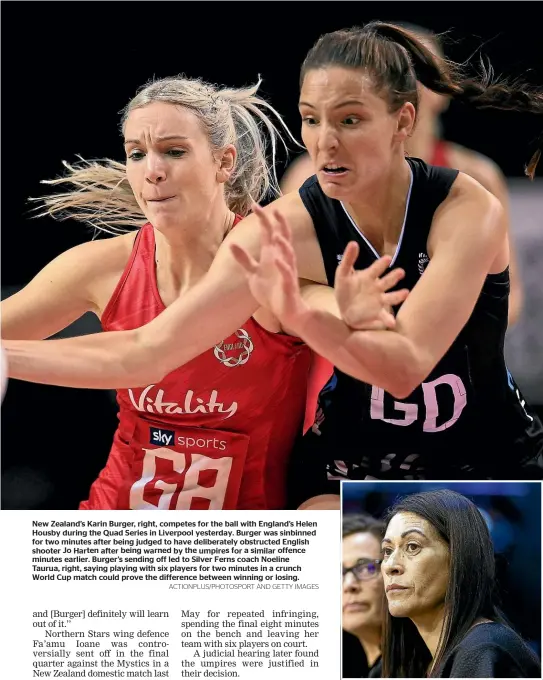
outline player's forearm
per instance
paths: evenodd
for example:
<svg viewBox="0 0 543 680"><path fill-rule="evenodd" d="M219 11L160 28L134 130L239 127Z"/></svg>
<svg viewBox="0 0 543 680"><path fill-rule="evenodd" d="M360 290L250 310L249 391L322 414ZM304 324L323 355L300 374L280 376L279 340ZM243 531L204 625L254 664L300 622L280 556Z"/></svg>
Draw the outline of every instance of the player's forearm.
<svg viewBox="0 0 543 680"><path fill-rule="evenodd" d="M153 382L160 377L161 367L156 365L149 348L142 344L137 330L94 334L73 338L38 341L4 341L3 346L7 355L9 377L32 382L63 386L101 389L131 387L136 387Z"/></svg>
<svg viewBox="0 0 543 680"><path fill-rule="evenodd" d="M177 300L151 322L139 329L139 343L153 353L160 362L162 372L166 374L200 355L236 332L252 315L258 306L251 294L245 277L241 271L233 271L226 275L212 276L210 272L198 285Z"/></svg>
<svg viewBox="0 0 543 680"><path fill-rule="evenodd" d="M239 277L236 281L225 281L221 287L212 280L198 286L175 302L151 322L135 330L102 333L73 338L38 341L6 341L5 346L9 368L9 377L28 381L62 386L105 389L142 386L159 381L168 373L191 360L235 332L251 315L257 306L250 294L244 280Z"/></svg>
<svg viewBox="0 0 543 680"><path fill-rule="evenodd" d="M326 312L315 310L309 310L290 326L313 350L330 361L342 371L364 382L381 387L397 398L405 398L418 385L418 359L412 343L405 337L393 331L353 331L340 319Z"/></svg>

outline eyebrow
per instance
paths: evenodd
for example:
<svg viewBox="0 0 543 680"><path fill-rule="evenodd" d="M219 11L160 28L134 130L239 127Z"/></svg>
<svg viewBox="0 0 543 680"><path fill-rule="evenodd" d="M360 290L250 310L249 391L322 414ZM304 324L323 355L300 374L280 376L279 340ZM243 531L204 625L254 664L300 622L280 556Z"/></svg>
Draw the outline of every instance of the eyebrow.
<svg viewBox="0 0 543 680"><path fill-rule="evenodd" d="M411 533L417 533L426 538L426 535L422 532L424 531L414 528L413 528L403 532L400 536L400 538L404 538L406 536ZM391 539L385 537L382 541L382 543L392 543Z"/></svg>
<svg viewBox="0 0 543 680"><path fill-rule="evenodd" d="M338 109L343 107L356 105L361 106L365 106L365 104L362 100L350 99L333 106L333 109ZM310 102L300 101L299 103L299 107L306 106L311 108L315 108L315 106L309 103Z"/></svg>
<svg viewBox="0 0 543 680"><path fill-rule="evenodd" d="M185 140L190 139L186 136L178 135L165 135L167 136L156 137L154 141L160 142L174 140ZM142 140L129 139L124 140L124 145L133 143L134 144L140 144Z"/></svg>

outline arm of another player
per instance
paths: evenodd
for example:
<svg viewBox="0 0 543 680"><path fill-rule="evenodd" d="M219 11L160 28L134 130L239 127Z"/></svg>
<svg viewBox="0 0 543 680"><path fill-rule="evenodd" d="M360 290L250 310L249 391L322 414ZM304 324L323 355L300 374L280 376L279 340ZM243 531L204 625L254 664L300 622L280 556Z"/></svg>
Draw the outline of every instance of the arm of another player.
<svg viewBox="0 0 543 680"><path fill-rule="evenodd" d="M92 287L97 277L106 274L109 264L119 250L112 238L102 241L95 241L79 245L61 254L43 268L24 288L1 302L1 334L3 339L40 339L50 336L63 329L88 311L98 312L94 299Z"/></svg>
<svg viewBox="0 0 543 680"><path fill-rule="evenodd" d="M312 162L308 154L305 153L294 160L289 166L281 179L280 185L281 191L285 194L292 192L297 191L308 178L315 174Z"/></svg>
<svg viewBox="0 0 543 680"><path fill-rule="evenodd" d="M283 276L282 293L286 301L275 309L275 315L313 349L343 371L362 381L379 386L398 398L405 398L424 380L449 348L471 315L487 275L500 254L506 261L506 227L502 208L498 200L471 178L461 174L455 182L448 197L436 212L429 244L431 262L401 308L393 331L356 331L328 312L310 309L299 296L292 260L286 265L277 260ZM346 270L353 263L347 251L344 260Z"/></svg>
<svg viewBox="0 0 543 680"><path fill-rule="evenodd" d="M257 255L260 248L260 232L256 216L248 216L224 240L208 273L195 287L176 301L150 323L138 329L89 335L78 338L58 339L41 342L7 341L5 347L8 356L9 376L34 382L77 387L100 388L116 388L140 386L161 380L166 374L197 356L233 333L254 313L258 304L252 296L243 270L236 262L230 250L231 243L238 243L249 252ZM275 201L274 208L284 213L294 226L294 242L300 270L305 279L317 282L325 282L324 268L311 219L297 194L292 194Z"/></svg>

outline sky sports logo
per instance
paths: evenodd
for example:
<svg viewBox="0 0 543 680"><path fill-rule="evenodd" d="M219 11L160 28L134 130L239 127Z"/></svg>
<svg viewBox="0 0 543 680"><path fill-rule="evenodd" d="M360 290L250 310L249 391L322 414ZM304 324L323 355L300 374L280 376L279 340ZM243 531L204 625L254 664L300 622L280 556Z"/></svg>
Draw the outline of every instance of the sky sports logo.
<svg viewBox="0 0 543 680"><path fill-rule="evenodd" d="M227 449L227 441L219 439L215 437L194 437L179 435L176 440L176 435L175 431L167 430L160 428L150 427L150 443L156 446L164 447L165 446L180 446L186 448L208 449L224 451Z"/></svg>
<svg viewBox="0 0 543 680"><path fill-rule="evenodd" d="M173 431L150 427L150 443L156 445L162 446L166 446L174 444L175 436L175 432Z"/></svg>

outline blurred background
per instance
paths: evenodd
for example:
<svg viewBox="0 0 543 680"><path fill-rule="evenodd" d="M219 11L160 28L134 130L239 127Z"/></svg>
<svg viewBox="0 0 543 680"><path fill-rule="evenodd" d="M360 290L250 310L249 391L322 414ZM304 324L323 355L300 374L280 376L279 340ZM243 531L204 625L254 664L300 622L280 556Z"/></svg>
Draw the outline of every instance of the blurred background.
<svg viewBox="0 0 543 680"><path fill-rule="evenodd" d="M342 508L344 517L351 513L365 512L377 518L383 518L386 511L398 498L409 494L445 488L461 493L475 503L485 518L494 544L498 590L501 597L501 607L512 626L541 657L541 485L537 482L467 482L459 483L421 482L349 482L342 484Z"/></svg>
<svg viewBox="0 0 543 680"><path fill-rule="evenodd" d="M92 237L91 230L76 222L56 222L47 218L31 219L29 199L48 190L39 181L62 174L62 161L108 157L122 161L124 156L118 114L140 86L152 78L182 73L233 87L264 79L260 92L272 102L298 137L300 125L297 109L299 67L308 49L322 33L376 19L410 22L438 32L451 31L445 49L450 58L463 62L482 46L497 72L523 76L528 82L543 84L543 57L537 3L494 3L491 13L487 2L318 2L257 2L2 3L2 40L6 56L2 67L3 105L2 299L19 289L59 253ZM75 508L105 462L116 423L116 407L113 393L39 386L11 381L2 409L2 508ZM543 411L543 286L540 273L543 260L543 167L533 183L522 174L543 126L542 116L504 112L476 111L453 103L442 117L445 138L481 152L495 161L506 175L511 197L512 228L525 290L524 312L507 336L508 365L528 400ZM99 330L98 319L88 314L62 334L81 334ZM282 175L288 159L284 155L276 172Z"/></svg>

